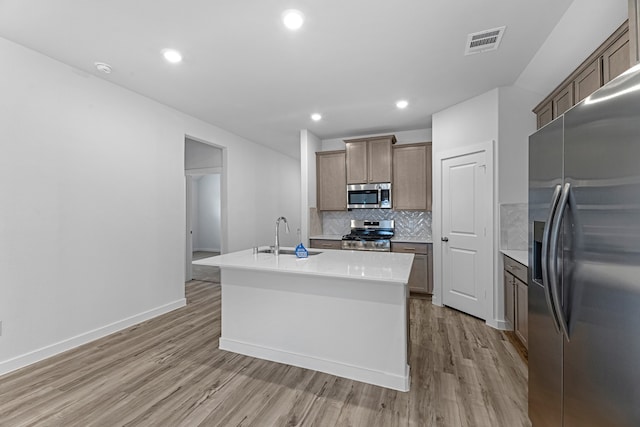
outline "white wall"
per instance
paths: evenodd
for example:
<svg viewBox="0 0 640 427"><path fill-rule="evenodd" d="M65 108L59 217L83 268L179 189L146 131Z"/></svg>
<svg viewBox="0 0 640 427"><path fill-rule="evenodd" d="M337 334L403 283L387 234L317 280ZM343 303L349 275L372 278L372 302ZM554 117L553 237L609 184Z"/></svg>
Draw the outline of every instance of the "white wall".
<svg viewBox="0 0 640 427"><path fill-rule="evenodd" d="M197 225L194 229L194 250L210 251L219 252L221 247L221 217L220 213L221 209L220 200L220 174L202 175L197 180L197 194L198 204Z"/></svg>
<svg viewBox="0 0 640 427"><path fill-rule="evenodd" d="M306 129L300 131L300 150L301 178L301 239L305 245L309 246L310 218L310 208L317 207L316 167L316 158L315 153L322 150L322 141L315 135Z"/></svg>
<svg viewBox="0 0 640 427"><path fill-rule="evenodd" d="M497 139L498 133L498 88L490 91L444 110L433 115L433 132L432 149L435 153ZM434 186L439 178L434 172Z"/></svg>
<svg viewBox="0 0 640 427"><path fill-rule="evenodd" d="M499 88L498 113L498 129L499 139L497 160L498 168L498 203L528 203L528 138L536 129L536 117L531 111L540 100L537 94L515 86Z"/></svg>
<svg viewBox="0 0 640 427"><path fill-rule="evenodd" d="M567 77L577 67L628 18L628 0L574 0L539 50L516 81L515 85L540 95L539 102Z"/></svg>
<svg viewBox="0 0 640 427"><path fill-rule="evenodd" d="M4 327L0 339L0 374L9 371L184 304L185 200L184 153L185 135L200 141L208 141L223 148L222 202L228 219L223 226L230 251L272 241L272 226L277 215L287 215L294 224L300 222L300 165L296 160L239 137L1 38L0 53L5 65L0 83L0 118L0 195L0 319Z"/></svg>

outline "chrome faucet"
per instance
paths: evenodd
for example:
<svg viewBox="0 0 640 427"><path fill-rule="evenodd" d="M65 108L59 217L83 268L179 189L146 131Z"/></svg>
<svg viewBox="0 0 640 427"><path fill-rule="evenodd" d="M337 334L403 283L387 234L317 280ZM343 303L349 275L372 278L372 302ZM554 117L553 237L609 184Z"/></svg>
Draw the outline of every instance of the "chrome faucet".
<svg viewBox="0 0 640 427"><path fill-rule="evenodd" d="M277 256L279 255L279 227L281 219L285 224L286 230L287 235L290 232L288 224L286 217L282 216L278 218L277 218L276 222L275 233L275 243L273 251L274 255Z"/></svg>

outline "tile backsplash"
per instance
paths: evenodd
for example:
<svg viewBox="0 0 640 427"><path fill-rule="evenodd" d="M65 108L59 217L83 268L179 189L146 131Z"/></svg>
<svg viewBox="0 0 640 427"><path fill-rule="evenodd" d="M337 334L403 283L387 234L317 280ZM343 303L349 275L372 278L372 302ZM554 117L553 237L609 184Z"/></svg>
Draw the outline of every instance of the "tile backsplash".
<svg viewBox="0 0 640 427"><path fill-rule="evenodd" d="M504 204L500 205L500 248L507 250L528 250L528 203L515 203L513 204Z"/></svg>
<svg viewBox="0 0 640 427"><path fill-rule="evenodd" d="M322 216L323 234L328 235L343 235L350 232L350 219L367 220L395 220L395 235L398 237L409 237L428 240L431 240L431 227L432 215L430 211L398 211L382 209L359 209L350 211L323 212Z"/></svg>

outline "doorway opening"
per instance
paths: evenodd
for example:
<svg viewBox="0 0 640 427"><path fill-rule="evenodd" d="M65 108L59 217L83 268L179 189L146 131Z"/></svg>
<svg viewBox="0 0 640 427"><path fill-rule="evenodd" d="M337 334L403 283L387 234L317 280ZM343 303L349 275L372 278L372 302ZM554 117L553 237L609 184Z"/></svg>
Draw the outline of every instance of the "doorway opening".
<svg viewBox="0 0 640 427"><path fill-rule="evenodd" d="M186 137L185 142L186 219L185 276L185 281L196 280L219 283L220 279L219 268L195 265L192 261L217 255L223 252L223 218L224 214L223 203L223 149L204 143Z"/></svg>
<svg viewBox="0 0 640 427"><path fill-rule="evenodd" d="M220 186L221 174L208 174L204 175L191 175L191 228L190 233L192 261L217 255L221 253L221 222L220 213L221 209ZM220 279L219 268L191 264L191 279L218 283Z"/></svg>

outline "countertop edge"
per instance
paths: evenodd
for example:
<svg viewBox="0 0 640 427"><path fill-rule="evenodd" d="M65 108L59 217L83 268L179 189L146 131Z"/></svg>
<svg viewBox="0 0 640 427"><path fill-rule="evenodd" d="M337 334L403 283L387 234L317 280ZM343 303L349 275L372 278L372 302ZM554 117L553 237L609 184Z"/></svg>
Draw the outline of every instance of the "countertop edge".
<svg viewBox="0 0 640 427"><path fill-rule="evenodd" d="M517 262L518 262L526 267L528 267L528 251L524 250L509 250L501 249L500 252L505 255L511 258Z"/></svg>
<svg viewBox="0 0 640 427"><path fill-rule="evenodd" d="M397 279L385 278L376 278L342 275L332 274L334 275L329 275L318 272L298 271L260 267L253 266L249 267L233 265L220 265L219 268L224 269L247 270L260 271L283 274L295 274L304 276L325 277L332 277L357 281L377 282L385 284L402 285L408 285L408 279L405 281Z"/></svg>

